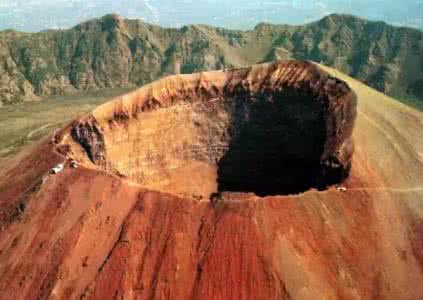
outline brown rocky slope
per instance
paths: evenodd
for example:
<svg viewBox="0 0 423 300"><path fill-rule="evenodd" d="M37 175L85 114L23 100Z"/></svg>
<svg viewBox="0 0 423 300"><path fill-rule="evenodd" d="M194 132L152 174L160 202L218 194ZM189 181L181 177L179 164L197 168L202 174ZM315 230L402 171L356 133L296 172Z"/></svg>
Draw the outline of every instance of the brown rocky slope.
<svg viewBox="0 0 423 300"><path fill-rule="evenodd" d="M418 299L422 298L423 261L422 150L423 115L333 70L308 62L277 62L228 72L215 72L169 77L121 97L76 120L34 148L26 158L15 161L0 172L0 299L115 299ZM65 170L57 175L49 175L50 168L65 161ZM71 159L79 160L80 167L75 169L68 166ZM347 191L336 189L334 184L345 186Z"/></svg>

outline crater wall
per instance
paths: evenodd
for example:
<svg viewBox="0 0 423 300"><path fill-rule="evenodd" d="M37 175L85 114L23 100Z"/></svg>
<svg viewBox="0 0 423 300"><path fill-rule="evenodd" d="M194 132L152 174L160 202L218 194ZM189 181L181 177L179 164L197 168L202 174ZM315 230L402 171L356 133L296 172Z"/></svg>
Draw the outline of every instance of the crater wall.
<svg viewBox="0 0 423 300"><path fill-rule="evenodd" d="M226 191L239 192L250 192L260 195L280 195L298 193L313 188L323 189L346 178L350 170L353 151L352 132L356 115L356 97L345 82L330 76L311 63L290 61L255 66L236 70L173 76L160 80L102 106L90 115L75 121L63 143L68 145L67 154L78 160L87 162L130 179L149 188L196 197L208 197L213 193Z"/></svg>

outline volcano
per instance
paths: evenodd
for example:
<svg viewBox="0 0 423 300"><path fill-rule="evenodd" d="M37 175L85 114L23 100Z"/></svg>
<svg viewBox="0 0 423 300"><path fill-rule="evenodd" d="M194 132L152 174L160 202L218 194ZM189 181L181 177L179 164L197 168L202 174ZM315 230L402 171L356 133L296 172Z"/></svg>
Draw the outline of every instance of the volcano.
<svg viewBox="0 0 423 300"><path fill-rule="evenodd" d="M279 61L240 69L166 77L100 106L89 114L76 119L7 165L0 173L0 299L337 299L423 299L423 186L423 121L422 114L332 69L311 62Z"/></svg>

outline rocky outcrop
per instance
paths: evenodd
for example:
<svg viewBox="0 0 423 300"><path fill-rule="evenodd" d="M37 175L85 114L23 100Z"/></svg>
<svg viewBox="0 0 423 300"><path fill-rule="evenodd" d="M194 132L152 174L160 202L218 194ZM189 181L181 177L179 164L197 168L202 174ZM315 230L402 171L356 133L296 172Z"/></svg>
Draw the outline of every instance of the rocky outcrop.
<svg viewBox="0 0 423 300"><path fill-rule="evenodd" d="M88 157L92 162L101 166L105 166L105 147L103 134L97 125L95 120L91 118L92 119L73 123L71 131L71 135L74 140L82 146L86 153Z"/></svg>
<svg viewBox="0 0 423 300"><path fill-rule="evenodd" d="M0 32L0 100L5 103L27 100L37 96L74 93L80 91L105 88L124 87L130 88L142 85L167 75L237 67L278 59L296 59L317 61L336 68L387 94L422 99L422 93L419 84L423 77L422 61L423 33L414 29L398 28L379 22L372 22L350 16L332 15L313 23L302 26L260 24L252 31L235 31L201 25L186 26L179 29L167 29L147 24L137 20L128 20L116 15L107 15L100 19L92 20L68 30L50 31L33 34L10 31Z"/></svg>

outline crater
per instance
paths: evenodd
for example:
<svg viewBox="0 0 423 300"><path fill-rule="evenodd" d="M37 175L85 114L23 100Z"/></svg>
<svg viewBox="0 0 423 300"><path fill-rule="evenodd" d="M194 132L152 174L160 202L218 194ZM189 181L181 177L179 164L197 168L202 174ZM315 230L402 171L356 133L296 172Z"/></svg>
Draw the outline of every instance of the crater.
<svg viewBox="0 0 423 300"><path fill-rule="evenodd" d="M353 152L352 132L356 115L356 96L346 83L329 75L310 62L287 61L254 66L243 69L167 77L99 107L91 114L75 121L64 133L60 147L68 156L84 164L126 177L148 188L195 198L208 198L212 193L227 192L255 193L260 196L297 194L313 188L324 189L331 185L342 182L349 174Z"/></svg>

